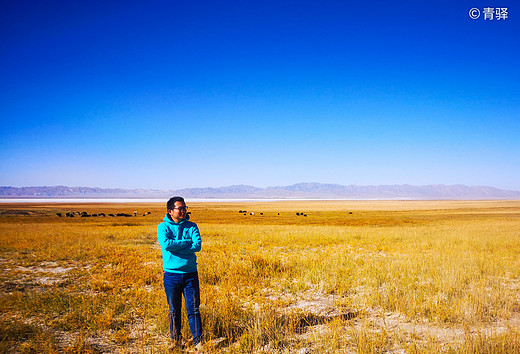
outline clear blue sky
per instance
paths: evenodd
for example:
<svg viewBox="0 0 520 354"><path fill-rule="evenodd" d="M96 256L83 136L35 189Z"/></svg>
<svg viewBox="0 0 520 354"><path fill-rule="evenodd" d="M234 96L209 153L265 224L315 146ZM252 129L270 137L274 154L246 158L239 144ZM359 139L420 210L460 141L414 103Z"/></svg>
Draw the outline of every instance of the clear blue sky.
<svg viewBox="0 0 520 354"><path fill-rule="evenodd" d="M396 184L451 184L484 185L520 191L520 5L514 0L400 1L144 1L2 0L0 7L0 186L33 186L56 185L168 189L246 184L260 187L309 182L367 185ZM469 19L469 8L508 7L508 19L502 20Z"/></svg>

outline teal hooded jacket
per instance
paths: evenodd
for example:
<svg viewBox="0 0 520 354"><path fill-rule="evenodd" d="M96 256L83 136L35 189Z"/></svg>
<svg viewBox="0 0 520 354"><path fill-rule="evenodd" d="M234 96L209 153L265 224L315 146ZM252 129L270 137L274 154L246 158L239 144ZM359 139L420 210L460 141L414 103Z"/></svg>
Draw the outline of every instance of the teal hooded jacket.
<svg viewBox="0 0 520 354"><path fill-rule="evenodd" d="M197 258L195 253L201 251L201 238L199 230L196 224L185 219L179 223L175 223L167 213L157 228L157 237L162 250L163 262L163 267L164 271L174 273L189 273L197 271Z"/></svg>

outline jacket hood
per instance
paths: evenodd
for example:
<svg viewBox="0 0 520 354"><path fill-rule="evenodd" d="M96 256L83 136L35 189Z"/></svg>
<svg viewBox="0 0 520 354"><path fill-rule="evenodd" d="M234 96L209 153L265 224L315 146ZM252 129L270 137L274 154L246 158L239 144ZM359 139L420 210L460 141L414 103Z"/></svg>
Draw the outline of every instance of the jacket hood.
<svg viewBox="0 0 520 354"><path fill-rule="evenodd" d="M171 218L168 213L166 213L163 219L163 221L170 224L174 224L179 225L189 220L189 214L186 215L186 218L179 223L175 223Z"/></svg>

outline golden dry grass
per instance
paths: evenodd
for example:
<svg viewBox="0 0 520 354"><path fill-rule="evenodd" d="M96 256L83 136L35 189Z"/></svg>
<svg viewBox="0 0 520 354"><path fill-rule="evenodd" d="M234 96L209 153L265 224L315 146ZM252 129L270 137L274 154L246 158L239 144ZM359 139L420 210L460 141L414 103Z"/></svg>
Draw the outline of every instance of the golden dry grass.
<svg viewBox="0 0 520 354"><path fill-rule="evenodd" d="M206 352L362 352L420 352L503 353L520 352L520 201L290 201L247 203L190 203L191 219L199 224L203 238L203 249L198 258L202 292L202 313L207 339ZM0 352L34 352L168 352L167 308L162 286L161 255L155 231L165 212L163 204L4 204L0 205ZM90 213L139 212L137 217L58 218L55 212L86 211ZM240 214L239 210L255 211L255 216ZM185 336L189 337L188 325L184 323ZM300 211L308 216L295 216Z"/></svg>

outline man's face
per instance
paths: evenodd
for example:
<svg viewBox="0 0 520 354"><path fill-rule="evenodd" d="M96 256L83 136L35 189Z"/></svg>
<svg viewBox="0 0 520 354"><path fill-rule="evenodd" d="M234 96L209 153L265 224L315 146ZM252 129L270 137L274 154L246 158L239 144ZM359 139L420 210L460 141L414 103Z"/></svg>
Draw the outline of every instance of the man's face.
<svg viewBox="0 0 520 354"><path fill-rule="evenodd" d="M174 221L178 223L178 222L183 220L186 218L187 208L185 204L185 203L177 201L174 205L174 209L172 209L168 210L168 213Z"/></svg>

